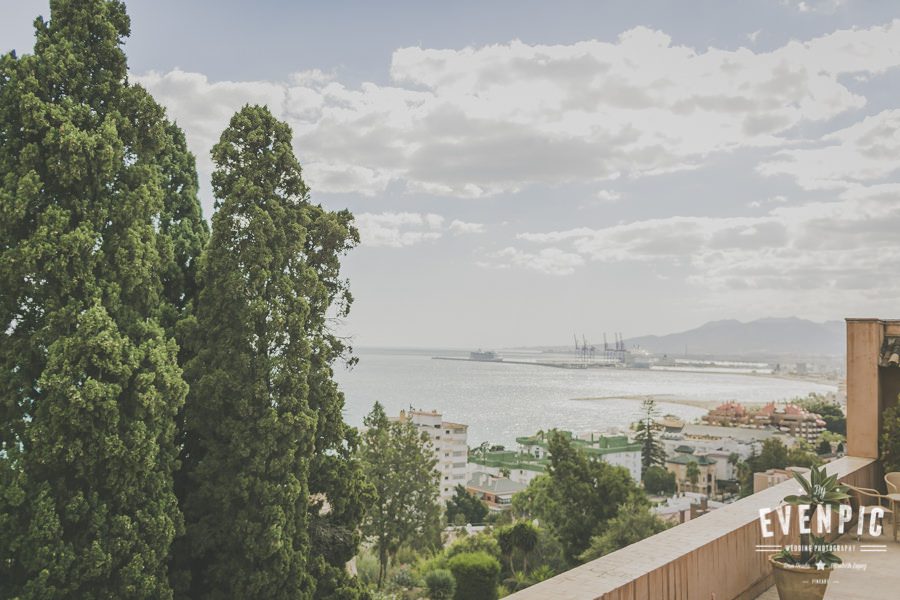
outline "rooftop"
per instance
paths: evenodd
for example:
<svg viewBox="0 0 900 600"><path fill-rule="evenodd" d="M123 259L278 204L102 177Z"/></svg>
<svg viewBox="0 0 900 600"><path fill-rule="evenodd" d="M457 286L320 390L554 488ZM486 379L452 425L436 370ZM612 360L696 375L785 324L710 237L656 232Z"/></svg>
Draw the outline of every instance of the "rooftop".
<svg viewBox="0 0 900 600"><path fill-rule="evenodd" d="M472 478L467 482L466 487L474 490L496 494L513 494L524 490L527 486L521 483L515 482L505 477L497 477L488 473L480 472L474 472Z"/></svg>
<svg viewBox="0 0 900 600"><path fill-rule="evenodd" d="M680 454L674 457L667 458L665 462L670 463L686 465L692 462L696 463L701 466L704 466L716 464L716 460L703 455L698 455Z"/></svg>

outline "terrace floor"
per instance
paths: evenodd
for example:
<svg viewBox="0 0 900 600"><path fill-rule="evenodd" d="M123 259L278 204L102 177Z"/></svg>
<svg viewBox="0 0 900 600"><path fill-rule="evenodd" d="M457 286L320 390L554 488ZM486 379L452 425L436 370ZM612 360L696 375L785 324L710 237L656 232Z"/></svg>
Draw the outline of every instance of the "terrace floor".
<svg viewBox="0 0 900 600"><path fill-rule="evenodd" d="M876 538L864 535L858 543L855 536L845 535L834 543L844 546L852 546L853 550L843 550L836 553L843 559L843 565L832 573L824 600L882 600L900 597L900 543L893 542L889 523L884 534ZM757 600L779 600L777 589L773 586L757 598Z"/></svg>

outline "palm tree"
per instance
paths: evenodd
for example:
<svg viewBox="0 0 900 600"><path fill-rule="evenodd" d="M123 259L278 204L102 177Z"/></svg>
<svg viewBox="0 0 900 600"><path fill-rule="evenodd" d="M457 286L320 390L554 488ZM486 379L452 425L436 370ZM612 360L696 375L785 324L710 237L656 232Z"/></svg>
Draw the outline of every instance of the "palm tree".
<svg viewBox="0 0 900 600"><path fill-rule="evenodd" d="M690 461L687 465L686 470L686 474L687 478L691 483L696 492L698 482L700 477L700 472L698 464L696 461Z"/></svg>

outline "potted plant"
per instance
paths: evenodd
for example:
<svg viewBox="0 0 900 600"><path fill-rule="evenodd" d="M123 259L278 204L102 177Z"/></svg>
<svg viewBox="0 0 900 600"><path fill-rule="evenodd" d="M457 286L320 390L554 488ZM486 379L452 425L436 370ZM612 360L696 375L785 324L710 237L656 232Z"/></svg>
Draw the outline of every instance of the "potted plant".
<svg viewBox="0 0 900 600"><path fill-rule="evenodd" d="M800 533L800 552L794 553L786 549L769 557L774 570L774 576L780 600L821 600L824 596L833 566L842 562L840 558L829 550L824 535L818 536L808 533ZM792 475L802 487L803 495L787 495L783 501L792 506L808 505L811 525L817 522L818 509L828 506L835 508L843 501L848 499L847 488L839 484L836 475L828 476L824 466L819 468L812 466L809 479L796 472Z"/></svg>

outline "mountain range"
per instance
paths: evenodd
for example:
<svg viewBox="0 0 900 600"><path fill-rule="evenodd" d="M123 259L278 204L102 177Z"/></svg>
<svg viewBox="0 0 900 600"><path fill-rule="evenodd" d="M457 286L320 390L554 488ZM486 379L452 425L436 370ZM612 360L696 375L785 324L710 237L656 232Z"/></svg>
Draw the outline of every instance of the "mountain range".
<svg viewBox="0 0 900 600"><path fill-rule="evenodd" d="M845 351L845 325L843 321L830 321L819 323L794 317L786 318L768 318L745 322L731 319L710 322L691 330L660 336L652 335L626 339L627 348L640 347L656 354L667 354L677 356L713 355L718 356L842 356Z"/></svg>

